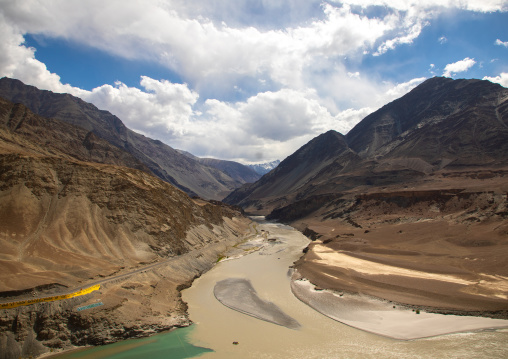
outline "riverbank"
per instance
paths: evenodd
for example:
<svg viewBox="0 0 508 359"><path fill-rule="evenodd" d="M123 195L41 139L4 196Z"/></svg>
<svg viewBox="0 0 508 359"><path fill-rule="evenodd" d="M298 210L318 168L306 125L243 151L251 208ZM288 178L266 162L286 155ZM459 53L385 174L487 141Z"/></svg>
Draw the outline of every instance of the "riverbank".
<svg viewBox="0 0 508 359"><path fill-rule="evenodd" d="M292 277L291 286L292 292L297 298L317 311L330 318L347 325L364 331L394 339L405 340L419 339L454 333L508 328L508 320L469 316L446 315L427 312L423 309L410 309L395 303L378 299L370 296L319 289L295 272Z"/></svg>
<svg viewBox="0 0 508 359"><path fill-rule="evenodd" d="M189 318L196 324L189 338L193 344L213 349L213 352L207 353L200 357L204 359L225 359L250 358L261 359L281 358L304 359L314 358L325 359L362 359L366 358L397 359L408 358L431 359L443 357L451 359L476 358L490 358L505 359L507 354L508 330L503 330L460 333L413 340L396 340L345 325L322 314L295 297L291 290L291 279L287 269L302 256L302 251L309 243L308 239L293 228L274 223L265 223L258 224L257 229L269 232L268 239L276 239L267 246L257 251L243 251L251 254L232 260L222 261L212 269L194 281L193 285L182 292L183 300L188 303ZM226 307L215 298L213 291L216 283L229 278L237 278L249 280L260 298L274 303L285 313L299 322L301 326L298 330L291 329L252 317Z"/></svg>
<svg viewBox="0 0 508 359"><path fill-rule="evenodd" d="M188 231L187 241L196 241L206 238L208 243L199 248L176 257L162 266L147 266L147 270L137 271L102 285L100 290L81 296L54 302L40 303L18 308L0 310L0 349L4 358L37 357L48 352L52 355L62 353L66 350L94 346L100 346L133 338L149 337L172 329L190 325L186 305L181 299L181 291L191 285L193 280L214 266L218 258L223 253L252 234L251 221L246 218L225 219L222 227L215 226L211 228L203 225ZM87 309L78 311L82 307ZM96 306L97 302L103 305Z"/></svg>

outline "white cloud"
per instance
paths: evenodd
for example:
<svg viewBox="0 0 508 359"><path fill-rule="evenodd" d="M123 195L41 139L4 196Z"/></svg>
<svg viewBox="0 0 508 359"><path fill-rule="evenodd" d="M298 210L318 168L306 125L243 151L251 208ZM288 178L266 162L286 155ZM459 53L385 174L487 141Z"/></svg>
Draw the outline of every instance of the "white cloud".
<svg viewBox="0 0 508 359"><path fill-rule="evenodd" d="M377 50L373 55L378 56L383 54L390 50L394 49L398 46L404 44L411 44L420 34L424 26L425 26L429 23L418 18L415 23L408 21L409 25L406 30L404 35L389 39L384 42L379 46Z"/></svg>
<svg viewBox="0 0 508 359"><path fill-rule="evenodd" d="M385 102L393 101L394 100L401 97L410 91L421 83L427 79L425 78L416 78L407 82L399 84L391 88L386 91L386 95L384 98Z"/></svg>
<svg viewBox="0 0 508 359"><path fill-rule="evenodd" d="M334 117L333 122L335 122L327 128L331 128L345 135L357 124L364 118L376 110L369 107L358 109L347 109L339 113Z"/></svg>
<svg viewBox="0 0 508 359"><path fill-rule="evenodd" d="M460 72L465 72L469 70L470 68L476 64L475 60L468 57L464 59L456 62L455 63L447 64L443 73L443 76L447 77L451 77Z"/></svg>
<svg viewBox="0 0 508 359"><path fill-rule="evenodd" d="M504 0L435 0L428 0L424 1L418 0L337 0L337 2L345 3L351 5L358 5L363 7L374 6L383 6L399 10L400 11L407 11L414 8L427 9L440 7L447 8L455 8L472 11L487 12L504 11L508 9L508 3Z"/></svg>
<svg viewBox="0 0 508 359"><path fill-rule="evenodd" d="M360 74L358 65L365 56L381 55L403 45L410 45L434 17L447 7L478 11L496 11L506 8L506 1L429 0L425 2L413 0L344 0L258 1L255 14L250 0L227 1L219 0L170 0L151 2L139 0L57 0L51 1L2 0L0 10L0 75L18 78L26 83L57 92L69 92L115 114L134 130L196 154L243 161L283 158L320 133L332 128L345 134L366 115L382 105L403 95L424 80L420 77L401 84L387 82L364 71ZM87 91L62 83L58 75L49 71L44 63L37 60L35 49L26 47L23 36L28 33L67 40L74 44L89 46L123 58L145 60L149 63L158 63L178 73L186 84L178 84L142 76L139 88L130 87L121 82L111 85L106 84ZM445 74L449 75L467 70L476 63L473 58L446 65ZM357 6L379 5L385 7L380 16L370 17ZM497 78L504 82L504 73ZM431 70L441 72L432 65Z"/></svg>
<svg viewBox="0 0 508 359"><path fill-rule="evenodd" d="M280 29L266 30L242 26L232 27L222 23L217 23L206 17L206 12L202 17L188 18L176 12L171 3L113 0L103 3L98 0L76 1L30 2L26 0L10 0L3 10L8 21L20 34L31 33L63 38L93 47L124 58L155 61L181 74L193 87L199 91L219 82L224 87L230 87L242 77L270 79L280 88L286 87L303 88L302 76L320 57L333 58L349 54L361 54L369 51L382 41L377 53L382 53L399 45L411 42L421 31L422 21L416 17L392 13L382 18L370 17L355 13L347 6L322 5L321 17ZM176 8L184 13L181 0Z"/></svg>
<svg viewBox="0 0 508 359"><path fill-rule="evenodd" d="M159 81L143 76L140 82L145 91L133 87L129 87L122 83L117 83L115 87L108 85L101 86L81 95L84 100L94 103L99 108L107 110L118 116L130 128L154 138L163 139L170 141L176 137L185 135L189 130L190 119L193 114L193 106L198 98L198 94L190 90L186 84L174 84L168 81Z"/></svg>
<svg viewBox="0 0 508 359"><path fill-rule="evenodd" d="M45 64L35 59L35 49L23 46L24 40L23 36L12 27L7 24L0 12L0 32L2 35L2 41L0 41L0 76L5 76L19 79L25 82L39 87L43 89L49 89L56 92L67 92L77 95L84 93L79 89L66 84L62 84L59 75L49 72Z"/></svg>
<svg viewBox="0 0 508 359"><path fill-rule="evenodd" d="M445 36L441 36L438 40L439 43L441 44L445 44L448 40Z"/></svg>
<svg viewBox="0 0 508 359"><path fill-rule="evenodd" d="M503 46L508 48L508 41L504 42L499 39L498 38L495 42L495 45Z"/></svg>
<svg viewBox="0 0 508 359"><path fill-rule="evenodd" d="M504 72L499 75L500 76L492 77L485 76L483 79L484 80L488 80L492 82L497 83L503 86L508 88L508 73L504 73Z"/></svg>

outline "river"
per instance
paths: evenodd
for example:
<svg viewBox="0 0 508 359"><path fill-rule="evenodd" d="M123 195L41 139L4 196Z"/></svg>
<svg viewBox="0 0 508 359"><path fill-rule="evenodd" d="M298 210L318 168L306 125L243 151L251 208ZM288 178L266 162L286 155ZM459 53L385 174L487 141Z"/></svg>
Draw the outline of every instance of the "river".
<svg viewBox="0 0 508 359"><path fill-rule="evenodd" d="M291 293L288 269L302 254L302 250L308 243L308 239L299 232L287 226L273 223L260 222L256 227L259 233L277 240L260 250L254 251L259 242L236 249L246 254L238 259L224 260L195 281L191 287L183 292L183 299L188 303L190 319L195 323L192 327L144 339L145 342L128 341L116 344L115 358L123 359L136 357L134 350L140 350L139 346L143 347L142 356L154 358L182 358L186 356L173 356L173 347L169 346L165 349L159 343L157 347L150 342L159 342L157 338L171 336L179 341L185 337L188 342L183 350L189 350L187 358L198 355L202 359L254 358L395 358L508 358L508 330L503 330L453 334L423 339L404 341L387 338L350 327L333 320L319 313L300 301ZM260 298L273 303L301 324L298 329L290 329L246 315L222 305L214 296L215 283L230 278L249 279ZM94 348L94 355L88 356L82 351L80 358L111 357L98 355L112 347L106 346L101 348ZM136 348L127 347L134 344Z"/></svg>
<svg viewBox="0 0 508 359"><path fill-rule="evenodd" d="M264 250L250 254L238 259L225 261L220 263L193 283L192 287L183 292L183 299L188 303L190 317L196 324L189 338L193 344L214 350L199 357L204 359L223 358L327 358L508 358L508 330L485 332L452 334L431 338L406 341L396 340L365 332L342 324L319 313L300 301L291 293L288 269L302 254L302 250L308 243L308 239L299 232L290 227L272 223L260 223L257 230L269 231L269 238L276 238L277 242ZM250 280L259 297L274 303L302 325L298 330L290 329L257 319L228 308L217 301L212 292L216 283L228 278L246 278Z"/></svg>

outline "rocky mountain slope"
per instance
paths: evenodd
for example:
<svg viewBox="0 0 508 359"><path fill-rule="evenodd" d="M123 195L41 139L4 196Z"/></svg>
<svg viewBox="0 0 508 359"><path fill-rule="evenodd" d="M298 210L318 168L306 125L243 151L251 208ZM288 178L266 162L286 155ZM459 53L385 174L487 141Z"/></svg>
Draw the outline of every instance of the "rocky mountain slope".
<svg viewBox="0 0 508 359"><path fill-rule="evenodd" d="M79 287L98 279L128 273L149 263L162 263L167 260L171 261L152 270L130 276L103 286L100 292L65 301L39 304L0 311L0 352L3 358L34 357L44 352L72 346L103 344L130 337L143 336L189 323L178 292L196 276L210 268L224 250L238 241L250 222L235 208L190 197L170 184L150 174L145 165L131 154L98 137L91 131L54 119L46 119L33 113L26 106L0 100L0 276L0 297L4 300L24 299L33 293L51 295L60 291ZM76 305L96 303L99 299L103 304L100 308L77 312Z"/></svg>
<svg viewBox="0 0 508 359"><path fill-rule="evenodd" d="M266 215L270 218L293 225L314 240L296 266L297 271L320 287L368 294L405 304L445 312L461 311L475 314L508 317L508 266L502 255L508 250L508 89L486 81L433 78L426 81L407 94L368 116L345 136L333 131L318 136L285 160L274 170L253 184L246 185L230 194L224 201L240 205L248 212ZM384 275L388 269L399 274Z"/></svg>
<svg viewBox="0 0 508 359"><path fill-rule="evenodd" d="M354 190L365 191L373 186L404 185L410 182L432 180L432 175L444 171L465 168L485 169L505 167L508 155L508 90L497 84L478 80L454 80L446 78L431 78L404 96L366 117L345 136L332 130L315 138L286 159L273 171L255 183L243 186L224 198L226 202L240 205L248 211L268 214L274 209L313 196Z"/></svg>
<svg viewBox="0 0 508 359"><path fill-rule="evenodd" d="M196 195L208 199L220 199L230 192L241 184L222 171L202 164L182 154L159 141L150 139L127 128L119 118L106 111L101 111L91 104L68 94L58 94L47 91L40 90L32 86L27 86L17 79L1 78L0 83L0 96L15 103L21 103L28 107L31 111L46 118L55 118L82 128L107 141L113 145L129 153L140 162L144 164L153 174L167 182L176 186L191 195Z"/></svg>

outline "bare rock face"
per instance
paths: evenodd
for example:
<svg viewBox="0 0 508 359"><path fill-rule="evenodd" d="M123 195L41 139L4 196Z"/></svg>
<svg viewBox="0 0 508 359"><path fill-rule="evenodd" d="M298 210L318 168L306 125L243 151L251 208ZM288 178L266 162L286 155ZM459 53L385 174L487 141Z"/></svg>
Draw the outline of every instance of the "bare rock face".
<svg viewBox="0 0 508 359"><path fill-rule="evenodd" d="M456 80L435 77L426 81L401 98L390 103L368 116L350 131L346 137L351 149L363 157L372 157L384 155L401 142L408 142L417 138L420 142L416 144L413 152L408 153L408 148L400 151L406 155L428 155L432 153L439 156L447 155L460 156L459 150L464 149L455 147L460 144L464 147L469 147L476 144L467 134L475 131L475 141L490 148L490 143L483 136L491 136L490 130L497 128L507 128L507 121L503 114L506 110L506 102L507 90L499 85L488 81L474 80ZM442 134L430 142L429 132ZM449 144L446 138L457 138L456 144ZM441 145L441 148L433 148L433 145ZM449 136L453 133L459 136Z"/></svg>
<svg viewBox="0 0 508 359"><path fill-rule="evenodd" d="M61 294L102 279L113 279L101 285L101 290L76 298L9 309L0 310L0 358L34 357L44 352L77 346L105 344L132 337L146 336L175 327L189 325L185 304L181 301L180 292L204 271L208 270L227 247L235 244L246 230L249 222L237 208L200 199L192 199L185 193L150 173L146 166L130 154L85 129L53 119L46 119L34 114L23 105L1 100L0 105L0 270L0 300L8 301ZM100 306L81 311L76 308L100 302ZM135 272L148 264L156 265L148 270Z"/></svg>

